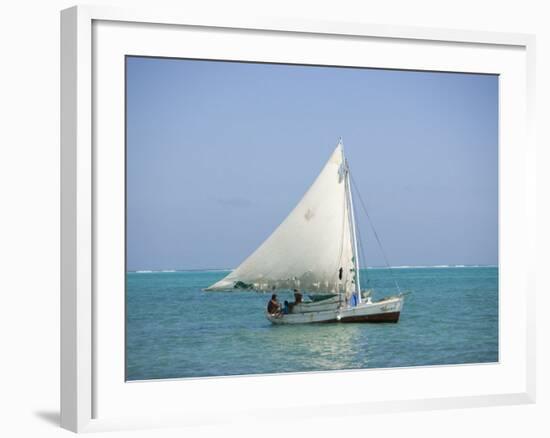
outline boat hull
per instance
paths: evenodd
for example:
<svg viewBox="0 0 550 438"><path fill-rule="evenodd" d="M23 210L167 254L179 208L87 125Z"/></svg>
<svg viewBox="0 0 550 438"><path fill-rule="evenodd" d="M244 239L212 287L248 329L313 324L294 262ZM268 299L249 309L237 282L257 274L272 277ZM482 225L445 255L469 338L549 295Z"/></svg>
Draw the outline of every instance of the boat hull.
<svg viewBox="0 0 550 438"><path fill-rule="evenodd" d="M346 317L343 318L338 321L326 321L329 322L354 323L362 323L366 322L373 323L397 323L399 319L400 315L400 311L395 312L391 312L383 313L368 315L361 315Z"/></svg>
<svg viewBox="0 0 550 438"><path fill-rule="evenodd" d="M303 312L275 315L266 314L267 318L274 324L295 324L318 323L397 323L399 319L404 300L404 296L395 296L379 301L362 303L354 307L339 308L323 311Z"/></svg>

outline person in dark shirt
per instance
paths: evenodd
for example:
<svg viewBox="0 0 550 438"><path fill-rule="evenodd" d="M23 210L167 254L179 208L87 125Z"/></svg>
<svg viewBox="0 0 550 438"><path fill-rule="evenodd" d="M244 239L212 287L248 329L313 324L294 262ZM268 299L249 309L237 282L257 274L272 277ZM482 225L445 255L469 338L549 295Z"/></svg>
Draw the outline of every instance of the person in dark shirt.
<svg viewBox="0 0 550 438"><path fill-rule="evenodd" d="M268 303L267 308L267 312L271 315L276 315L281 313L281 307L276 294L273 294L270 301Z"/></svg>

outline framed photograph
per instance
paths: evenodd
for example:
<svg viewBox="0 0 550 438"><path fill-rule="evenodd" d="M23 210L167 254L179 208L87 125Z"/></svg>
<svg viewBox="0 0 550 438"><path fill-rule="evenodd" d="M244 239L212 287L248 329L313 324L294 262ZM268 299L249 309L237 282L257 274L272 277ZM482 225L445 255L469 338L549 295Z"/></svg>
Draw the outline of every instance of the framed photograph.
<svg viewBox="0 0 550 438"><path fill-rule="evenodd" d="M361 415L371 412L526 403L534 402L534 244L535 166L532 134L534 37L525 35L298 20L222 17L77 6L61 12L62 156L61 425L69 430L86 431L213 423L267 417L275 410L278 416Z"/></svg>

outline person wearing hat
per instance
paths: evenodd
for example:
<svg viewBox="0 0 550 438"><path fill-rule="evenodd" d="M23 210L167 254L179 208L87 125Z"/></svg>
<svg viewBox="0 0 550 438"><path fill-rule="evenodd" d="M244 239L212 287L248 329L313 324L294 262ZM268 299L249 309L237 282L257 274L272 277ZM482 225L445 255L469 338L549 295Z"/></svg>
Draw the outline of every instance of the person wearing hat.
<svg viewBox="0 0 550 438"><path fill-rule="evenodd" d="M293 289L295 301L292 303L288 303L289 312L290 314L293 310L294 306L301 303L303 297L301 292L297 289ZM287 304L287 302L284 303Z"/></svg>
<svg viewBox="0 0 550 438"><path fill-rule="evenodd" d="M302 293L298 290L300 289L294 289L294 294L295 300L294 305L299 304L302 302L302 297L303 299Z"/></svg>

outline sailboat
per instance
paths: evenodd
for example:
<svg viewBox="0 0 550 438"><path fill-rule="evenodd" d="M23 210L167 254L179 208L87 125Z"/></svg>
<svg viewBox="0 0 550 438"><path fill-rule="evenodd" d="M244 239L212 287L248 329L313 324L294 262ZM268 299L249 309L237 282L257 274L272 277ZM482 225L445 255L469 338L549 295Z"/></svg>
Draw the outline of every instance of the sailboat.
<svg viewBox="0 0 550 438"><path fill-rule="evenodd" d="M260 246L234 270L222 279L205 289L207 291L247 290L270 292L285 291L297 291L310 299L298 301L274 313L266 313L266 318L274 324L294 324L336 322L345 323L372 322L398 322L404 302L404 294L400 293L378 300L373 300L371 291L361 291L356 227L348 162L345 157L343 143L341 138L329 159L318 176L299 202L286 218Z"/></svg>

